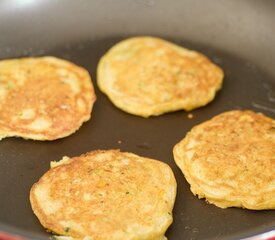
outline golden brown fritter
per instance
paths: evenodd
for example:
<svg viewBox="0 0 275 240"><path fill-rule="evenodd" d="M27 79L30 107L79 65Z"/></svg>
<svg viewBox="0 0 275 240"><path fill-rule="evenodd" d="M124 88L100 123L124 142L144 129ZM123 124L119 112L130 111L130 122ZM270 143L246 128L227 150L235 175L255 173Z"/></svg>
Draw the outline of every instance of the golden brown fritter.
<svg viewBox="0 0 275 240"><path fill-rule="evenodd" d="M261 114L250 111L229 111L215 117L210 120L196 126L189 132L185 138L174 147L174 157L177 164L184 174L186 180L190 183L192 192L200 198L205 198L208 202L212 203L221 208L234 207L239 207L258 210L265 209L275 209L275 121L272 119Z"/></svg>
<svg viewBox="0 0 275 240"><path fill-rule="evenodd" d="M52 140L67 136L78 130L82 123L90 119L91 111L96 98L89 73L84 69L70 62L53 57L38 57L36 58L26 58L0 61L0 138L15 136L39 140Z"/></svg>
<svg viewBox="0 0 275 240"><path fill-rule="evenodd" d="M104 240L108 239L119 240L132 240L136 239L157 240L164 239L165 232L172 222L172 211L176 194L176 182L172 171L168 165L162 162L138 156L134 154L115 150L94 151L78 157L70 158L66 157L61 162L52 164L52 168L42 176L38 182L33 185L30 194L30 199L33 211L45 228L59 235L71 236L76 239L83 239Z"/></svg>
<svg viewBox="0 0 275 240"><path fill-rule="evenodd" d="M114 46L102 57L98 66L97 75L98 86L109 98L117 107L129 113L145 117L183 109L187 110L191 110L205 105L214 99L216 93L221 87L224 74L221 68L214 64L205 56L197 52L186 49L164 40L158 38L148 37L135 37L120 42Z"/></svg>

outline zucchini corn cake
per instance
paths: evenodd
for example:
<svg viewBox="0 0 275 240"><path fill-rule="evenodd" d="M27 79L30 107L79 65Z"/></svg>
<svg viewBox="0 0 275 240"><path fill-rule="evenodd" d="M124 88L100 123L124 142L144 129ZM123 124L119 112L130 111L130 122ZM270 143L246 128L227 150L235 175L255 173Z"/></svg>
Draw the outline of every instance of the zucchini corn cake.
<svg viewBox="0 0 275 240"><path fill-rule="evenodd" d="M250 111L230 111L221 114L215 117L210 120L196 126L186 135L186 137L175 146L173 152L176 163L191 186L191 191L200 198L204 198L210 203L222 208L233 207L238 207L257 210L268 209L275 209L275 120L261 114Z"/></svg>
<svg viewBox="0 0 275 240"><path fill-rule="evenodd" d="M117 240L161 240L166 239L164 235L167 229L172 222L172 211L176 194L176 182L172 171L168 165L162 162L117 150L111 150L103 151L99 150L87 153L78 157L70 158L66 157L59 162L52 162L52 168L42 176L38 182L33 185L30 194L31 207L41 223L47 230L59 235L69 236L75 239L81 239L104 240L108 239Z"/></svg>
<svg viewBox="0 0 275 240"><path fill-rule="evenodd" d="M89 73L83 68L76 65L70 62L53 57L38 57L34 58L25 58L0 61L0 139L14 136L37 140L52 140L68 136L78 130L83 123L90 119L92 108L96 98Z"/></svg>
<svg viewBox="0 0 275 240"><path fill-rule="evenodd" d="M153 37L133 37L120 42L112 47L100 60L97 71L97 82L100 90L106 94L115 106L128 113L144 117L148 117L152 115L160 115L164 113L183 109L188 111L205 105L214 99L217 90L221 88L224 75L222 69L213 63L204 55L195 51L189 50L182 47L161 39Z"/></svg>

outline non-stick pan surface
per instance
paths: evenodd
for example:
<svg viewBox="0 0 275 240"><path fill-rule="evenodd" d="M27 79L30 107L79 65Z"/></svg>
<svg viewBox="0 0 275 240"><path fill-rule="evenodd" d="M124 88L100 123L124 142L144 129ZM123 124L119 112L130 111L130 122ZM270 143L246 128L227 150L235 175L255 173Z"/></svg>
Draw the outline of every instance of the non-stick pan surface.
<svg viewBox="0 0 275 240"><path fill-rule="evenodd" d="M43 142L13 138L5 139L0 142L0 231L6 231L36 239L46 239L51 235L45 232L32 212L28 198L30 188L49 167L49 161L60 159L63 155L74 156L91 150L116 148L164 161L172 167L178 183L178 191L174 211L174 221L167 233L168 239L236 239L250 236L275 229L275 211L255 211L232 208L228 209L220 209L194 197L189 190L189 186L173 161L172 148L193 126L223 111L234 109L250 109L262 112L275 118L275 30L275 1L224 1L220 0L200 1L157 1L152 0L120 1L103 0L85 1L69 0L65 1L21 0L1 0L0 5L0 59L28 56L52 55L70 60L88 69L92 77L96 88L97 100L90 121L86 123L74 134L66 138L50 142ZM224 86L213 102L205 107L193 111L194 119L187 119L187 112L181 111L147 119L127 114L114 107L104 94L100 93L96 85L96 67L99 59L113 44L125 38L139 35L149 35L162 37L186 47L201 51L222 67L225 72Z"/></svg>

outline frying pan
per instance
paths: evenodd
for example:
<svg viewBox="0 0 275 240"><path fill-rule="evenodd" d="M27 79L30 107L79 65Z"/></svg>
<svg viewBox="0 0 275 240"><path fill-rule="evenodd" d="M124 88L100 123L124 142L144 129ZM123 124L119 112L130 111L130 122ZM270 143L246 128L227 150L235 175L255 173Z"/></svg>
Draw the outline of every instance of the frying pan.
<svg viewBox="0 0 275 240"><path fill-rule="evenodd" d="M178 184L177 197L173 213L174 221L167 233L168 239L240 239L260 235L264 238L274 238L275 211L256 211L233 208L221 209L200 200L191 194L189 187L182 174L173 161L172 148L195 125L225 111L233 109L249 109L262 112L271 117L275 118L275 30L275 1L269 0L264 1L250 0L209 0L205 1L189 0L168 1L162 0L121 0L117 1L105 0L58 0L1 0L0 5L0 59L29 56L52 55L72 61L88 69L95 85L97 97L91 120L83 125L76 133L63 139L49 142L43 142L13 138L4 139L0 143L0 238L8 239L7 232L10 237L20 236L29 239L48 239L50 235L41 226L32 212L28 198L30 188L49 167L49 161L61 159L63 155L74 156L96 149L109 149L114 148L161 160L169 164L173 170ZM224 86L213 102L202 108L192 111L194 118L188 120L186 112L180 111L146 119L124 113L113 106L104 94L100 93L96 85L96 68L99 58L115 43L125 38L140 35L157 36L203 53L223 68L225 72Z"/></svg>

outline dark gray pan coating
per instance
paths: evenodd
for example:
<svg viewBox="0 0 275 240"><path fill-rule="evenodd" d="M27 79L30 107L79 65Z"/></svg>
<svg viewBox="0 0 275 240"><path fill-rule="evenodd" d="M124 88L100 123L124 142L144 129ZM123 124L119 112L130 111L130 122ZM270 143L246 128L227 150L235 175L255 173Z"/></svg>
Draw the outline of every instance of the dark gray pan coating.
<svg viewBox="0 0 275 240"><path fill-rule="evenodd" d="M60 159L63 155L76 156L91 150L116 148L156 159L162 159L172 167L178 183L178 193L174 210L174 221L167 233L169 240L190 239L235 239L267 231L275 228L275 211L252 211L232 208L224 210L208 204L203 200L198 200L189 190L189 186L173 161L172 148L193 126L222 112L233 109L249 109L262 112L271 117L275 118L275 33L274 29L275 19L275 1L243 0L224 1L218 0L199 1L183 0L179 1L153 0L114 1L64 0L56 1L4 0L0 2L0 59L36 55L53 55L70 60L87 69L95 81L97 61L113 44L127 37L141 35L149 35L158 36L203 53L223 68L225 72L224 84L214 101L205 107L192 111L193 118L189 119L186 112L181 111L147 119L132 116L119 110L95 87L98 99L93 110L93 119L83 125L79 131L69 137L51 142L39 142L13 138L1 140L0 148L0 229L22 234L37 239L48 239L49 234L45 232L32 212L28 198L30 188L48 168L50 161Z"/></svg>

